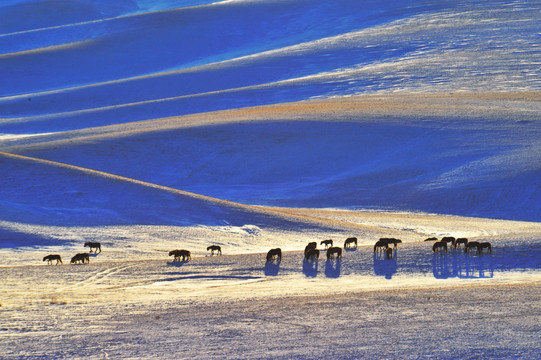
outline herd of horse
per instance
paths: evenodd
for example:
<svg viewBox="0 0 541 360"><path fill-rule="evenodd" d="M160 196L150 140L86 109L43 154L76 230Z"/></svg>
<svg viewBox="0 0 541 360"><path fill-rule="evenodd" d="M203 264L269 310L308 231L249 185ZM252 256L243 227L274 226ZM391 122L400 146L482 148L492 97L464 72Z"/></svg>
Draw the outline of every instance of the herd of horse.
<svg viewBox="0 0 541 360"><path fill-rule="evenodd" d="M447 236L439 240L435 237L427 238L425 241L434 241L433 248L433 252L447 252L449 247L456 249L460 249L462 244L466 253L471 252L475 249L478 254L482 253L485 248L488 253L492 253L492 247L490 242L486 242L470 241L466 238L458 238Z"/></svg>
<svg viewBox="0 0 541 360"><path fill-rule="evenodd" d="M83 247L89 247L89 253L83 253L78 253L71 258L70 264L77 264L79 263L84 264L90 262L90 258L89 254L93 252L97 255L98 251L101 253L101 243L97 242L85 242ZM55 265L63 264L61 255L57 254L49 254L43 258L43 262L47 261L47 264L51 264L56 261Z"/></svg>
<svg viewBox="0 0 541 360"><path fill-rule="evenodd" d="M451 236L447 236L439 240L435 237L428 238L424 241L434 241L432 249L434 253L439 252L447 252L449 247L456 249L460 249L463 244L466 253L471 252L475 249L478 254L481 254L485 248L488 253L492 253L492 248L489 242L470 241L466 238L456 238ZM393 249L397 248L399 243L403 241L395 238L381 237L374 245L373 252L384 252L386 259L392 259L393 255ZM97 242L85 242L83 247L90 247L88 253L79 253L72 257L70 263L73 264L82 264L89 263L90 258L89 253L96 253L101 252L101 243ZM335 246L332 239L328 239L320 242L320 244L325 246L327 260L342 259L342 248ZM305 247L304 254L304 259L308 261L317 261L320 255L320 251L317 247L317 242L311 242ZM174 256L174 261L187 261L191 260L191 251L183 249L177 249L169 251L169 256ZM282 258L282 250L279 248L275 248L268 251L266 258L266 262L281 262ZM52 264L55 260L57 264L63 264L61 256L57 254L51 254L44 257L42 261L47 261L47 264ZM358 239L355 237L348 237L344 243L344 249L358 248ZM206 248L213 254L222 255L222 250L220 246L216 245L211 245Z"/></svg>

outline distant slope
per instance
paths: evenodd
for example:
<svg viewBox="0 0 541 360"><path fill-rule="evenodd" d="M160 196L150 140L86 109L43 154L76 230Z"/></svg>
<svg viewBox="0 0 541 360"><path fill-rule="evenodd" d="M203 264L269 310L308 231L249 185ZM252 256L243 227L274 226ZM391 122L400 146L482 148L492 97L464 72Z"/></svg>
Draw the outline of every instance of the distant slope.
<svg viewBox="0 0 541 360"><path fill-rule="evenodd" d="M147 182L242 203L294 207L331 207L378 208L522 220L541 221L541 126L538 116L541 112L541 93L525 94L485 94L402 96L373 96L289 104L144 122L17 140L3 148L8 151L104 171Z"/></svg>
<svg viewBox="0 0 541 360"><path fill-rule="evenodd" d="M444 1L430 2L419 0L393 2L348 0L258 1L229 1L213 4L201 1L181 1L176 9L171 7L172 2L157 2L157 11L138 9L130 2L103 2L65 0L59 3L81 8L54 12L58 2L13 5L15 14L25 19L21 28L9 21L0 36L0 67L2 74L0 85L0 133L17 134L52 132L211 111L286 102L380 92L532 91L541 89L539 23L540 3L535 1ZM39 9L51 12L51 24L40 23L34 16Z"/></svg>
<svg viewBox="0 0 541 360"><path fill-rule="evenodd" d="M247 224L276 229L283 228L324 227L308 217L286 215L276 212L207 197L98 171L53 162L0 152L0 166L3 172L0 182L3 196L0 200L1 221L32 224L70 226L139 225L148 224L186 226L197 225L221 225L242 226ZM10 237L18 241L20 236L10 232ZM9 230L3 229L0 235L5 234Z"/></svg>

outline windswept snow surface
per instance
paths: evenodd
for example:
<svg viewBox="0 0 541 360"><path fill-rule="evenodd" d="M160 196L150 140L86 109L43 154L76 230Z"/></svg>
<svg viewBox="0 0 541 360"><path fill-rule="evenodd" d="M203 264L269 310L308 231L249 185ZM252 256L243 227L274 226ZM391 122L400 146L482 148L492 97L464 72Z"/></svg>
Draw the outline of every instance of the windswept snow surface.
<svg viewBox="0 0 541 360"><path fill-rule="evenodd" d="M0 6L0 359L64 358L69 359L284 359L433 358L540 359L541 219L541 3L537 1L409 1L305 0L297 1L207 0L5 0ZM345 251L342 260L325 261L325 250L318 262L304 262L302 251L308 242L334 239L339 247L349 235L359 238L359 248ZM493 254L466 254L461 250L434 254L428 237L456 236L493 243ZM389 260L373 252L373 243L380 237L398 237L404 241ZM73 254L87 252L86 241L101 241L104 252L90 255L90 264L68 265ZM281 264L264 262L266 251L279 246L285 252ZM192 250L192 261L174 262L168 251L182 248ZM61 253L64 265L46 265L43 256ZM209 244L221 245L225 256L210 256L206 249Z"/></svg>

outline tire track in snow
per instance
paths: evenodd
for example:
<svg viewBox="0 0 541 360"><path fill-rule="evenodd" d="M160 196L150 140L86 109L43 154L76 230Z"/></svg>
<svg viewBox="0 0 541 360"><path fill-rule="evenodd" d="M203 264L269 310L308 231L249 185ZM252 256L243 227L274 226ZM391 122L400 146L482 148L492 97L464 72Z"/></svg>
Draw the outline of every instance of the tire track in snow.
<svg viewBox="0 0 541 360"><path fill-rule="evenodd" d="M61 291L76 288L87 287L94 284L97 284L109 277L121 272L127 269L137 266L138 265L125 265L123 266L117 266L100 271L92 275L86 279L78 282L78 283L67 286L58 290Z"/></svg>

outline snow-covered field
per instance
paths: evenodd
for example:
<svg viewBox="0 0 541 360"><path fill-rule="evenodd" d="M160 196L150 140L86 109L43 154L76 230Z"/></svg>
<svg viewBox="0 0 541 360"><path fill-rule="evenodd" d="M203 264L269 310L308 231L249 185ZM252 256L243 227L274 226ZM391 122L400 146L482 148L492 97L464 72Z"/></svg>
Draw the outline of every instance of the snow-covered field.
<svg viewBox="0 0 541 360"><path fill-rule="evenodd" d="M403 1L397 2L338 0L266 1L148 0L5 0L0 5L0 359L331 359L386 358L541 359L541 34L539 1ZM359 238L359 248L344 251L342 260L326 261L324 249L318 262L302 261L305 244L332 238L339 247L350 235ZM492 242L493 254L466 254L462 249L433 254L429 237L453 236ZM403 239L390 260L373 253L373 245L381 236ZM90 255L90 264L69 265L72 255L87 251L86 241L101 241L103 252ZM280 264L264 262L266 251L279 246L285 253ZM185 248L193 253L190 262L174 262L168 251ZM51 266L40 260L47 254L61 254L65 264ZM212 244L222 245L224 256L210 256L205 247Z"/></svg>

